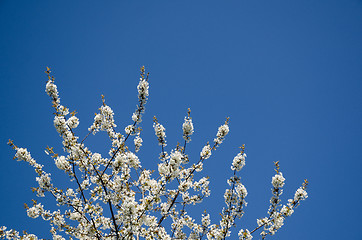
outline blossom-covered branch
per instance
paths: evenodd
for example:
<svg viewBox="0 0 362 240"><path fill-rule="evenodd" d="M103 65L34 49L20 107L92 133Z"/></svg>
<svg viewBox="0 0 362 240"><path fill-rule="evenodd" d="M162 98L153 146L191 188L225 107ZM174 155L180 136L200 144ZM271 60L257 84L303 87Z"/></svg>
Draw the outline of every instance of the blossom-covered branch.
<svg viewBox="0 0 362 240"><path fill-rule="evenodd" d="M55 166L69 178L69 185L62 189L52 182L51 173L46 172L43 166L34 159L26 148L16 146L10 139L9 144L15 151L15 159L27 162L37 173L36 181L38 186L33 188L38 197L52 197L60 208L55 211L47 210L45 204L36 200L32 200L32 206L25 205L28 216L32 218L42 218L50 223L50 229L53 239L110 239L114 240L123 239L127 240L152 239L225 239L231 237L232 230L243 215L247 205L246 198L248 194L246 187L242 184L239 173L246 163L245 145L242 145L241 150L230 162L231 168L231 176L227 181L229 186L224 192L225 207L220 211L221 218L213 222L210 215L206 210L201 216L191 216L188 211L190 205L200 204L211 194L209 178L201 175L204 165L226 138L229 132L229 118L219 127L211 145L208 141L200 150L200 156L192 161L186 151L186 147L195 131L189 108L182 124L182 138L184 143L168 150L165 128L155 116L153 125L156 137L160 147L160 160L156 172L143 168L140 159L137 155L143 144L140 125L149 93L149 75L142 66L137 88L138 102L130 124L124 127L124 133L118 132L112 108L106 104L105 98L102 94L102 103L85 137L80 141L75 131L80 123L75 111L70 113L69 108L61 104L57 86L49 68L45 69L48 79L45 90L51 99L54 110L54 126L62 140L63 154L56 153L52 147L47 147L45 151L54 161ZM280 171L279 162L275 162L276 174L272 178L272 195L266 217L257 220L257 226L251 231L246 228L238 229L239 239L252 239L254 234L260 229L263 240L269 235L274 235L283 225L285 218L291 216L296 208L308 196L306 190L308 182L306 180L287 204L282 204L280 198L286 180ZM107 133L111 144L107 157L93 151L85 145L87 138L102 131ZM36 235L25 232L23 234L3 226L0 230L0 239L39 239Z"/></svg>

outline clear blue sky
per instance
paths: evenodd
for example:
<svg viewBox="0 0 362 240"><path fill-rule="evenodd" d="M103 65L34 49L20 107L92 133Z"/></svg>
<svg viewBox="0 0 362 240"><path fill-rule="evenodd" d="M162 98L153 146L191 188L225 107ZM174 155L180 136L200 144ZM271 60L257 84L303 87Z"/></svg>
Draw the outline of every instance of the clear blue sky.
<svg viewBox="0 0 362 240"><path fill-rule="evenodd" d="M40 236L49 237L47 222L29 219L22 205L35 197L29 188L36 185L34 172L28 165L12 160L14 152L6 144L10 137L17 145L27 147L38 161L46 165L45 170L57 172L53 176L60 185L66 182L61 172L56 170L52 161L43 151L48 144L61 152L60 138L53 127L51 103L44 90L46 81L45 66L52 67L63 104L78 112L81 124L77 131L80 136L84 135L101 103L100 95L105 94L107 103L115 110L117 124L121 130L131 122L131 115L137 103L136 89L140 66L145 65L150 74L150 96L143 122L144 147L140 154L144 167L156 167L159 148L152 131L152 118L155 114L167 129L168 151L181 141L181 124L189 106L191 110L196 132L188 149L190 156L197 157L205 141L212 141L218 127L229 116L231 133L223 144L207 162L204 174L210 175L212 195L201 207L209 210L216 220L218 212L223 206L223 194L227 178L231 173L230 164L240 145L245 143L247 147L247 164L242 173L242 180L249 192L247 212L241 222L244 228L254 228L256 218L265 217L270 196L271 178L274 174L273 161L279 161L286 180L284 199L291 197L306 177L310 181L309 196L273 239L362 239L361 171L362 115L362 0L316 0L295 1L286 0L174 1L19 1L1 0L0 5L0 66L1 96L0 153L1 157L0 180L0 225L36 233ZM102 134L90 139L88 144L98 151L104 151L110 145Z"/></svg>

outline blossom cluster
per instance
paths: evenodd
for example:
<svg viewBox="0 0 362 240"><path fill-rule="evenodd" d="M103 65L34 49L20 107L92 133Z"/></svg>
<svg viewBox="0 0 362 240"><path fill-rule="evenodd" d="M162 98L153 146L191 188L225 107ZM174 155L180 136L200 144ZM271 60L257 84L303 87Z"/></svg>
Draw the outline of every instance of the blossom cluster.
<svg viewBox="0 0 362 240"><path fill-rule="evenodd" d="M282 187L283 187L285 183L285 179L280 171L279 162L275 162L276 169L275 169L277 173L272 177L272 196L270 200L270 206L268 212L268 217L257 219L257 223L258 227L255 229L263 228L260 234L262 237L262 239L265 239L267 235L274 235L284 224L285 218L290 216L294 213L294 209L299 206L300 202L308 197L306 190L308 183L306 179L301 187L297 189L293 199L288 199L288 203L285 205L281 204L280 196L282 195L283 191Z"/></svg>
<svg viewBox="0 0 362 240"><path fill-rule="evenodd" d="M88 129L88 134L81 140L74 132L80 122L75 112L70 113L68 108L62 105L54 78L50 74L50 68L46 70L48 78L45 91L51 98L55 112L54 127L62 139L63 154L56 153L52 147L47 147L46 152L54 161L55 166L70 178L70 185L65 189L57 188L52 181L51 174L43 170L44 166L38 163L25 148L18 147L10 139L9 144L16 151L14 159L26 162L33 167L37 175L35 179L38 185L32 189L40 197L51 196L59 207L56 211L49 211L45 205L34 200L31 207L25 204L29 218L40 218L49 222L51 235L55 240L72 239L109 239L114 240L123 239L127 240L140 239L225 239L231 236L232 227L236 226L238 221L244 214L248 192L242 183L239 173L246 164L245 146L243 145L231 162L232 175L227 181L229 186L224 193L225 207L220 211L221 219L212 221L212 216L206 211L199 217L190 216L187 206L199 204L211 194L209 177L199 176L205 162L223 142L229 132L229 118L218 129L212 145L208 142L200 151L200 157L195 161L191 161L185 149L195 131L189 109L182 125L183 139L184 143L166 151L166 129L155 117L153 126L158 143L161 147L160 161L156 172L144 169L137 154L143 143L139 126L149 94L148 76L142 66L140 79L137 87L138 95L138 102L135 112L131 115L132 123L124 128L124 133L117 132L112 108L106 104L104 96L102 96L102 104L95 116L92 124ZM306 182L297 190L293 198L288 200L288 204L282 205L280 198L285 181L277 161L276 166L277 173L272 179L272 194L268 216L257 220L257 226L252 230L244 228L238 230L239 239L249 240L253 238L253 234L260 229L262 238L276 233L283 225L285 218L291 216L302 200L307 199ZM84 144L89 135L105 132L110 139L111 147L107 156L92 151ZM23 234L3 226L0 230L0 239L39 239L36 235L24 232ZM129 144L129 140L133 138L133 143Z"/></svg>
<svg viewBox="0 0 362 240"><path fill-rule="evenodd" d="M194 130L193 124L192 122L192 118L190 116L191 111L189 107L188 111L188 115L189 116L185 117L183 125L182 124L183 136L184 140L187 142L191 141L191 135L193 134Z"/></svg>

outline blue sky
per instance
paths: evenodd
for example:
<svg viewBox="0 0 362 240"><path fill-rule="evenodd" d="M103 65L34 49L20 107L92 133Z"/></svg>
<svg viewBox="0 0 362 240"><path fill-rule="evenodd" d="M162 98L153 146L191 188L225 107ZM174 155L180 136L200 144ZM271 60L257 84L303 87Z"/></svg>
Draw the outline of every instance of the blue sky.
<svg viewBox="0 0 362 240"><path fill-rule="evenodd" d="M29 188L36 185L34 172L28 165L11 160L15 153L6 144L10 137L19 146L27 147L33 157L46 166L46 170L56 172L52 175L59 184L66 184L67 180L43 151L48 144L61 152L60 138L53 127L51 103L44 90L46 81L45 66L52 67L63 104L78 112L80 124L76 132L83 137L101 103L100 94L106 95L106 102L113 108L120 131L129 123L137 102L137 86L140 66L145 65L150 74L150 95L142 125L144 142L140 155L144 167L153 168L157 165L159 151L152 127L152 118L155 114L167 130L168 150L172 149L181 138L181 127L187 108L191 107L195 130L193 139L188 147L189 155L196 159L203 145L214 138L218 126L230 117L230 133L224 143L205 164L204 174L210 176L212 195L200 208L209 210L216 220L223 205L223 195L227 177L231 175L230 164L240 145L246 143L248 157L246 166L242 171L242 181L249 191L247 211L239 226L253 229L257 219L266 215L270 196L271 178L274 174L273 161L279 161L286 183L283 199L291 197L306 177L309 181L309 197L297 210L273 239L361 239L362 207L360 200L362 196L361 157L362 129L362 0L339 1L335 0L305 1L270 0L250 1L243 0L215 1L17 1L2 0L0 4L0 66L1 96L0 153L1 157L0 180L1 193L0 204L0 225L35 233L43 237L50 237L47 222L27 218L23 205L35 197ZM105 152L109 144L103 133L89 139L88 144L96 151ZM54 203L49 200L44 203L52 207Z"/></svg>

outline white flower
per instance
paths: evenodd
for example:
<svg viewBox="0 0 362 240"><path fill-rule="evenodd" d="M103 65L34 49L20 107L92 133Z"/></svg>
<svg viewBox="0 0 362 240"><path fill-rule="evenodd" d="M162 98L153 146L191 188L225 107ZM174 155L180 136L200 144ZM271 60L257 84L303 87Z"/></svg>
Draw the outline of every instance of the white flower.
<svg viewBox="0 0 362 240"><path fill-rule="evenodd" d="M217 144L221 144L223 141L225 137L229 132L229 127L227 123L226 121L226 123L218 128L217 136L218 137L214 139L214 142Z"/></svg>
<svg viewBox="0 0 362 240"><path fill-rule="evenodd" d="M127 159L127 164L128 162L129 166L134 168L137 169L140 167L141 167L140 162L138 158L135 154L131 152L128 152L125 154Z"/></svg>
<svg viewBox="0 0 362 240"><path fill-rule="evenodd" d="M62 105L58 105L57 108L58 113L59 113L64 116L68 115L69 113L69 109Z"/></svg>
<svg viewBox="0 0 362 240"><path fill-rule="evenodd" d="M61 236L62 235L53 234L52 238L53 236L53 240L64 240L66 239Z"/></svg>
<svg viewBox="0 0 362 240"><path fill-rule="evenodd" d="M272 179L272 184L274 188L280 188L284 186L284 183L285 179L282 174L281 172L277 173Z"/></svg>
<svg viewBox="0 0 362 240"><path fill-rule="evenodd" d="M247 195L248 193L244 185L240 183L237 183L235 188L236 192L240 197L244 199Z"/></svg>
<svg viewBox="0 0 362 240"><path fill-rule="evenodd" d="M189 137L193 134L194 130L193 123L192 124L192 119L189 117L185 117L185 118L184 122L182 126L183 132L183 138L188 142L192 139Z"/></svg>
<svg viewBox="0 0 362 240"><path fill-rule="evenodd" d="M169 162L171 166L175 166L174 165L177 167L181 164L183 156L181 152L179 151L172 151L170 157L170 162Z"/></svg>
<svg viewBox="0 0 362 240"><path fill-rule="evenodd" d="M66 122L67 125L71 128L76 128L79 124L79 119L75 116L71 116Z"/></svg>
<svg viewBox="0 0 362 240"><path fill-rule="evenodd" d="M92 157L91 158L92 164L97 165L102 163L103 159L101 155L102 154L97 153L93 153Z"/></svg>
<svg viewBox="0 0 362 240"><path fill-rule="evenodd" d="M126 161L125 156L125 154L117 154L113 163L113 167L115 168L119 168L123 166L124 165Z"/></svg>
<svg viewBox="0 0 362 240"><path fill-rule="evenodd" d="M22 239L25 240L38 240L38 237L36 235L32 234L26 234L25 237L24 235Z"/></svg>
<svg viewBox="0 0 362 240"><path fill-rule="evenodd" d="M66 121L64 117L62 116L55 116L54 119L54 125L58 133L63 134L68 130L68 126L66 125Z"/></svg>
<svg viewBox="0 0 362 240"><path fill-rule="evenodd" d="M159 145L166 146L166 136L165 129L162 124L161 124L157 122L156 121L153 125L155 131L155 135L156 135L158 139Z"/></svg>
<svg viewBox="0 0 362 240"><path fill-rule="evenodd" d="M111 137L113 133L114 134L113 128L117 126L114 122L114 120L113 115L114 115L113 111L110 107L106 105L102 105L99 110L100 110L100 113L95 115L93 124L92 125L90 128L88 128L89 131L93 131L93 135L94 134L99 130L106 131Z"/></svg>
<svg viewBox="0 0 362 240"><path fill-rule="evenodd" d="M186 180L184 181L182 181L178 187L178 188L181 192L185 192L186 191L190 188L192 183L190 182L192 181Z"/></svg>
<svg viewBox="0 0 362 240"><path fill-rule="evenodd" d="M269 221L267 217L264 218L258 219L257 220L257 224L259 227L263 225L268 225L269 223Z"/></svg>
<svg viewBox="0 0 362 240"><path fill-rule="evenodd" d="M93 135L94 134L98 131L99 131L100 125L102 121L103 116L100 114L96 114L94 118L94 121L92 125L90 125L92 126L88 128L88 131L93 131Z"/></svg>
<svg viewBox="0 0 362 240"><path fill-rule="evenodd" d="M209 144L208 144L204 146L200 154L200 157L204 159L208 159L211 155L211 148Z"/></svg>
<svg viewBox="0 0 362 240"><path fill-rule="evenodd" d="M106 106L101 106L100 111L103 117L101 123L101 130L105 130L109 129L113 127L116 127L116 124L114 123L114 119L113 117L114 113L112 109L109 106L105 105Z"/></svg>
<svg viewBox="0 0 362 240"><path fill-rule="evenodd" d="M289 206L284 205L283 206L280 212L284 215L286 216L290 216L292 215L294 211L293 209L288 207Z"/></svg>
<svg viewBox="0 0 362 240"><path fill-rule="evenodd" d="M169 169L167 165L165 164L167 163L161 163L159 164L158 165L158 170L160 175L166 177L168 174L169 176Z"/></svg>
<svg viewBox="0 0 362 240"><path fill-rule="evenodd" d="M202 221L201 219L202 224L204 227L208 227L210 224L210 215L205 213L205 214L202 215Z"/></svg>
<svg viewBox="0 0 362 240"><path fill-rule="evenodd" d="M238 155L234 157L231 168L233 170L240 171L243 167L244 165L245 167L245 162L246 154L244 153L238 153Z"/></svg>
<svg viewBox="0 0 362 240"><path fill-rule="evenodd" d="M132 135L134 133L134 129L135 129L133 125L128 125L127 127L126 125L125 132L127 135Z"/></svg>
<svg viewBox="0 0 362 240"><path fill-rule="evenodd" d="M252 239L252 235L250 233L248 229L242 230L244 229L241 229L238 234L239 236L239 240L250 240Z"/></svg>
<svg viewBox="0 0 362 240"><path fill-rule="evenodd" d="M68 188L66 191L66 196L70 197L71 196L75 196L74 190L72 188Z"/></svg>
<svg viewBox="0 0 362 240"><path fill-rule="evenodd" d="M202 178L198 181L194 182L193 187L195 191L197 191L201 190L202 194L206 197L210 196L209 184L211 182L209 182L207 177L204 177Z"/></svg>
<svg viewBox="0 0 362 240"><path fill-rule="evenodd" d="M36 218L40 216L44 210L42 205L40 203L36 205L35 205L32 207L28 209L27 210L27 215L32 218Z"/></svg>
<svg viewBox="0 0 362 240"><path fill-rule="evenodd" d="M51 97L56 100L58 99L58 95L57 86L52 82L54 81L49 80L46 85L46 90L45 90L47 94Z"/></svg>
<svg viewBox="0 0 362 240"><path fill-rule="evenodd" d="M100 124L102 120L102 118L103 118L101 114L96 114L94 118L94 122Z"/></svg>
<svg viewBox="0 0 362 240"><path fill-rule="evenodd" d="M81 219L82 217L82 215L78 212L71 212L69 216L70 219L72 220L76 220L77 221Z"/></svg>
<svg viewBox="0 0 362 240"><path fill-rule="evenodd" d="M60 212L59 210L54 212L53 213L53 217L52 221L55 225L59 227L63 227L64 223L65 225L65 220L63 216Z"/></svg>
<svg viewBox="0 0 362 240"><path fill-rule="evenodd" d="M70 170L70 165L68 161L66 160L65 156L61 156L56 158L55 159L55 163L56 165L59 169L67 171Z"/></svg>
<svg viewBox="0 0 362 240"><path fill-rule="evenodd" d="M145 80L141 78L140 77L140 81L137 87L139 96L139 98L146 98L149 94L148 90L149 88L149 83Z"/></svg>
<svg viewBox="0 0 362 240"><path fill-rule="evenodd" d="M142 145L143 140L142 139L139 135L135 137L134 141L135 149L135 153L136 151L137 153Z"/></svg>
<svg viewBox="0 0 362 240"><path fill-rule="evenodd" d="M226 136L229 132L229 128L227 124L223 124L225 125L220 126L218 130L217 136L218 138L222 138Z"/></svg>
<svg viewBox="0 0 362 240"><path fill-rule="evenodd" d="M141 167L140 162L138 158L134 153L130 152L128 152L121 154L117 155L114 162L113 163L113 167L115 168L119 168L123 167L127 165L136 169L140 167Z"/></svg>
<svg viewBox="0 0 362 240"><path fill-rule="evenodd" d="M278 216L274 218L272 228L273 228L273 232L277 232L275 231L279 229L283 226L284 222L284 218L283 216L279 214Z"/></svg>
<svg viewBox="0 0 362 240"><path fill-rule="evenodd" d="M16 149L17 151L15 155L15 159L16 157L18 161L24 161L29 162L32 158L30 154L27 150L26 148L18 148Z"/></svg>
<svg viewBox="0 0 362 240"><path fill-rule="evenodd" d="M137 114L137 112L135 112L134 114L133 112L132 119L133 121L139 123L142 121L141 116L141 114Z"/></svg>
<svg viewBox="0 0 362 240"><path fill-rule="evenodd" d="M298 188L294 196L294 201L296 201L296 202L301 200L305 200L308 196L307 192L301 187L299 188Z"/></svg>
<svg viewBox="0 0 362 240"><path fill-rule="evenodd" d="M50 184L51 179L49 175L51 174L45 173L47 174L43 174L39 177L36 177L36 181L38 182L40 188L43 189L48 190L51 186L51 182Z"/></svg>

